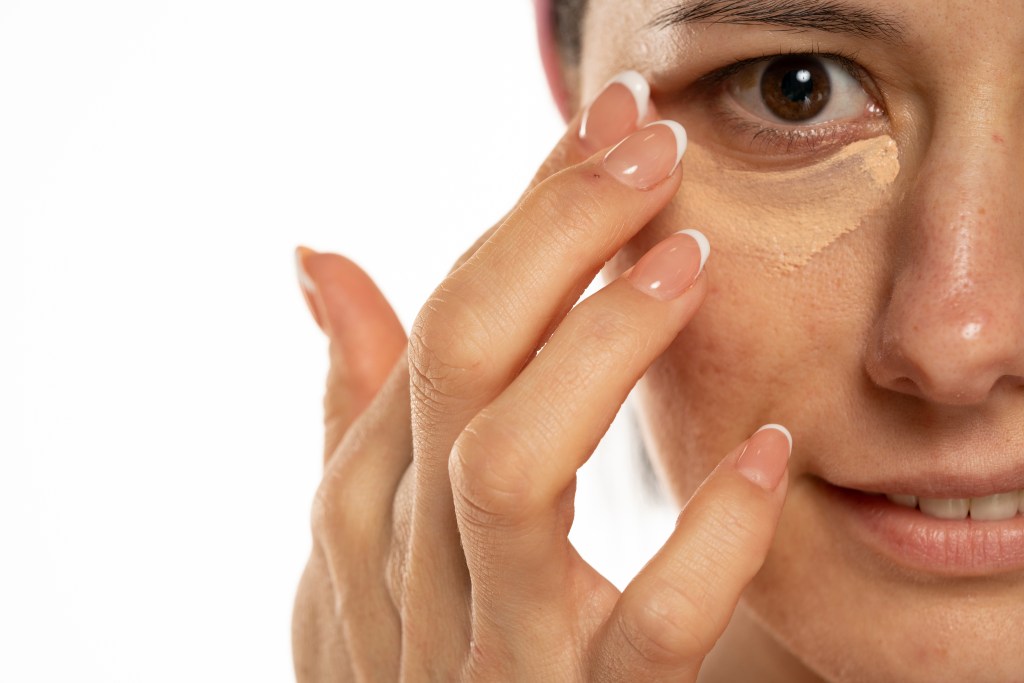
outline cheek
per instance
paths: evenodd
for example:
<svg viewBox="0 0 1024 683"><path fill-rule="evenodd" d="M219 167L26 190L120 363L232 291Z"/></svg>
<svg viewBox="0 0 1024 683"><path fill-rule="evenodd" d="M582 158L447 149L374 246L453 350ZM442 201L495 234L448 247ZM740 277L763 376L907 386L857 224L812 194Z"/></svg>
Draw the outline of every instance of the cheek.
<svg viewBox="0 0 1024 683"><path fill-rule="evenodd" d="M678 229L695 227L707 233L713 249L708 263L709 293L701 310L645 375L636 394L641 410L640 419L654 464L679 502L685 501L723 455L760 426L771 421L785 424L798 437L821 432L820 425L843 421L850 393L859 386L865 345L882 290L884 237L888 216L884 209L891 190L864 181L865 173L891 181L895 174L888 164L891 139L865 141L856 153L840 152L808 182L794 183L795 172L807 177L808 169L767 176L759 186L749 171L743 177L715 165L699 147L684 168L684 183L674 202L609 263L608 277L619 274L651 246ZM785 202L785 186L808 189L797 201ZM836 210L835 195L848 194L845 210ZM882 175L865 169L879 168L878 159L885 169Z"/></svg>
<svg viewBox="0 0 1024 683"><path fill-rule="evenodd" d="M694 222L694 227L704 226L713 247L719 253L742 256L752 260L757 267L781 275L795 275L839 240L862 228L890 204L893 184L900 170L896 143L890 136L879 136L849 144L818 163L784 170L753 170L737 167L721 154L697 144L690 146L684 165L686 175L678 197L681 219Z"/></svg>
<svg viewBox="0 0 1024 683"><path fill-rule="evenodd" d="M653 461L680 503L685 500L725 454L762 424L783 421L774 417L771 397L786 377L785 366L801 353L801 330L798 326L780 327L772 314L784 303L784 287L771 291L758 284L764 280L739 261L722 258L708 267L709 291L702 309L650 368L638 387L637 395ZM767 351L766 344L775 349L788 349L793 355Z"/></svg>

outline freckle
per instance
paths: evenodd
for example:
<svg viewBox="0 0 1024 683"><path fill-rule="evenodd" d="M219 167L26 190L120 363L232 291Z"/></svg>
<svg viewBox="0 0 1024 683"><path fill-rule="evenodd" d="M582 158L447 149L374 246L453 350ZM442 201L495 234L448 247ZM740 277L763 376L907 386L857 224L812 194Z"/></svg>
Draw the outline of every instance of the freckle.
<svg viewBox="0 0 1024 683"><path fill-rule="evenodd" d="M978 211L978 214L982 216L986 215L986 211L984 207L980 207Z"/></svg>
<svg viewBox="0 0 1024 683"><path fill-rule="evenodd" d="M999 144L1003 144L1004 143L1004 139L1001 135L997 134L993 134L992 137L993 141Z"/></svg>

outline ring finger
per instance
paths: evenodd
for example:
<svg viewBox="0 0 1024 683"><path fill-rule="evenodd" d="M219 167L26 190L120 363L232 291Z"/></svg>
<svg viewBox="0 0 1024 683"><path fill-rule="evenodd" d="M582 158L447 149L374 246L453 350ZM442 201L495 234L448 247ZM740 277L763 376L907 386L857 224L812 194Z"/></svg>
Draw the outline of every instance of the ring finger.
<svg viewBox="0 0 1024 683"><path fill-rule="evenodd" d="M437 618L468 633L465 606L442 601L438 597L466 591L469 579L459 541L446 465L451 446L468 421L501 391L532 356L553 323L567 312L605 261L665 205L678 188L678 174L674 174L686 137L677 123L649 127L627 139L606 156L598 155L547 178L528 193L486 243L436 290L417 319L409 338L416 494L409 573L427 577L407 592L408 612L437 614ZM585 147L575 131L583 131L593 145L598 123L625 119L630 129L651 110L646 82L636 73L632 88L612 83L566 136L578 149ZM438 660L429 633L411 634L402 656L423 662ZM609 114L609 108L618 110L618 117Z"/></svg>
<svg viewBox="0 0 1024 683"><path fill-rule="evenodd" d="M673 340L698 309L706 292L706 277L701 273L710 250L706 238L696 230L685 230L659 242L625 274L573 309L554 333L546 346L509 387L471 421L452 449L451 471L459 522L470 572L474 578L474 623L510 624L558 605L566 592L566 529L563 494L571 488L576 471L590 455L636 381Z"/></svg>

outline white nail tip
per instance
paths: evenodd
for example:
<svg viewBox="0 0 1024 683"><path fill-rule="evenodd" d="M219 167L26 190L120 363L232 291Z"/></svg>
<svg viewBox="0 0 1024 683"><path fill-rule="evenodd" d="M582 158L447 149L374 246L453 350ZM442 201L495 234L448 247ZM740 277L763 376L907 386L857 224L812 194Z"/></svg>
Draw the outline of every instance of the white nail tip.
<svg viewBox="0 0 1024 683"><path fill-rule="evenodd" d="M634 97L638 113L637 118L637 126L643 119L647 113L650 96L650 87L646 79L639 73L633 70L628 70L620 73L607 83L605 87L615 83L623 84L631 93Z"/></svg>
<svg viewBox="0 0 1024 683"><path fill-rule="evenodd" d="M790 453L792 450L793 444L793 440L791 435L788 429L780 424L767 424L759 428L755 433L759 432L766 429L774 429L783 433L786 437L789 443Z"/></svg>
<svg viewBox="0 0 1024 683"><path fill-rule="evenodd" d="M678 232L681 234L686 234L693 238L697 243L699 247L701 256L700 265L700 270L702 270L710 254L710 243L703 233L695 229L686 229Z"/></svg>
<svg viewBox="0 0 1024 683"><path fill-rule="evenodd" d="M657 125L663 125L669 128L675 136L677 153L675 163L677 167L687 148L687 135L683 126L676 121L668 120L660 120L650 124L646 127Z"/></svg>
<svg viewBox="0 0 1024 683"><path fill-rule="evenodd" d="M295 257L295 262L298 280L300 285L309 292L315 291L315 286L312 280L303 268L302 261L300 254L296 250Z"/></svg>

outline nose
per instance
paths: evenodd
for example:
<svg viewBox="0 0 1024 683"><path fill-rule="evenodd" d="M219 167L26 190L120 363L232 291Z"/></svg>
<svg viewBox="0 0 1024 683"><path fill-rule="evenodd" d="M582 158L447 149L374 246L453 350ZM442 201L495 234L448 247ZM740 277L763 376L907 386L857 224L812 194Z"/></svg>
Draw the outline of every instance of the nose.
<svg viewBox="0 0 1024 683"><path fill-rule="evenodd" d="M1008 390L1024 383L1024 167L1022 149L988 125L975 122L971 127L958 127L939 137L937 131L903 202L902 221L893 227L892 291L870 334L865 364L869 376L878 386L907 394L932 403L959 406L982 403L995 392Z"/></svg>

